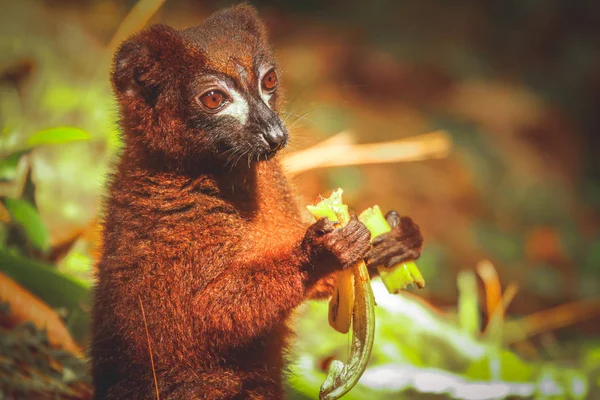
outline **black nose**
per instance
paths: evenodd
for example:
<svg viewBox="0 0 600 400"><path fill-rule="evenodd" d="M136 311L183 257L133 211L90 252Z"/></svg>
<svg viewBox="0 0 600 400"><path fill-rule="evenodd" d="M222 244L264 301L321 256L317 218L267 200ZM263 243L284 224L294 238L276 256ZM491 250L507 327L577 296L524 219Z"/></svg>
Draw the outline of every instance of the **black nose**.
<svg viewBox="0 0 600 400"><path fill-rule="evenodd" d="M270 148L270 151L275 151L285 146L287 138L287 132L283 129L279 127L273 127L263 134L264 137Z"/></svg>

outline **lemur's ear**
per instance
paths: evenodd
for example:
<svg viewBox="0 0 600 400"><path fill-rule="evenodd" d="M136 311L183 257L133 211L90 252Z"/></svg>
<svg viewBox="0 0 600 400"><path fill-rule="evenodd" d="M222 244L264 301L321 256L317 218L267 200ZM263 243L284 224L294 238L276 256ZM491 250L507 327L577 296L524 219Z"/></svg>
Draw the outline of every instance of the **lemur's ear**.
<svg viewBox="0 0 600 400"><path fill-rule="evenodd" d="M256 9L252 6L246 3L243 3L230 9L232 18L238 21L241 29L251 32L256 36L266 40L266 28Z"/></svg>
<svg viewBox="0 0 600 400"><path fill-rule="evenodd" d="M163 25L155 25L133 36L121 45L117 51L114 60L114 68L112 78L114 86L118 94L124 96L140 96L150 105L154 105L161 89L161 84L170 72L169 64L177 64L177 58L171 58L169 63L163 62L174 56L172 52L183 48L179 35L174 29Z"/></svg>

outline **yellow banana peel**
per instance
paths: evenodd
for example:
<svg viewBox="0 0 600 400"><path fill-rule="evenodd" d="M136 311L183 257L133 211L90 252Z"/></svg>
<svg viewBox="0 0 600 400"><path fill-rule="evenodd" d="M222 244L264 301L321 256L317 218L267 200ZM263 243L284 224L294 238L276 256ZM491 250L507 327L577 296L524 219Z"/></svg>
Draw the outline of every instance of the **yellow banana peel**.
<svg viewBox="0 0 600 400"><path fill-rule="evenodd" d="M354 303L354 268L348 268L337 273L336 278L336 285L331 299L329 303L329 324L337 331L344 334L349 332L352 319L352 314ZM339 189L328 198L323 200L314 206L307 206L308 209L317 220L326 217L330 220L345 225L349 220L349 216L348 207L343 203L341 198L343 191Z"/></svg>
<svg viewBox="0 0 600 400"><path fill-rule="evenodd" d="M320 400L336 400L351 390L358 381L366 368L372 350L375 327L375 303L368 271L365 262L361 261L353 266L337 273L335 290L329 304L329 323L339 333L348 333L352 325L352 338L349 358L346 363L335 359L332 363L326 379L320 388ZM412 283L422 288L425 283L421 274L414 262L406 262L390 268L378 267L379 273L389 293L395 293ZM313 216L318 219L326 217L335 222L339 222L343 227L349 220L348 207L342 203L342 189L337 189L329 198L323 199L316 205L307 207ZM364 211L359 217L369 230L373 238L391 230L391 229L377 205Z"/></svg>

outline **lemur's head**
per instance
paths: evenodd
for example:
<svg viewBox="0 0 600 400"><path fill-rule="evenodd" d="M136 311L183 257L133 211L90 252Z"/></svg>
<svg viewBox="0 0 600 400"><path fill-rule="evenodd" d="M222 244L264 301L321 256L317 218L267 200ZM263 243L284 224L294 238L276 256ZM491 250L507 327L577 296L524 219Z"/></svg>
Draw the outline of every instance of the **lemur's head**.
<svg viewBox="0 0 600 400"><path fill-rule="evenodd" d="M121 106L127 145L141 146L147 151L177 162L193 163L206 161L233 164L239 161L247 163L268 159L287 144L288 134L278 114L282 101L278 80L278 69L268 45L264 26L251 6L241 5L215 13L200 26L180 31L161 25L155 25L124 42L116 54L113 75L114 88Z"/></svg>

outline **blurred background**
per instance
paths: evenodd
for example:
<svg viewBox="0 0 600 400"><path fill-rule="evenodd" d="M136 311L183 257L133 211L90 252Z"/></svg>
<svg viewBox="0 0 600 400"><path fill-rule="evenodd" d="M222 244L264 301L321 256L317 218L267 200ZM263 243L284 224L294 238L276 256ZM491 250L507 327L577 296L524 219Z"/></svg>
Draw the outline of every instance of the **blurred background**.
<svg viewBox="0 0 600 400"><path fill-rule="evenodd" d="M303 205L342 186L345 200L356 212L378 203L384 211L393 208L416 219L425 234L425 248L418 264L428 284L424 290L391 296L376 279L377 330L371 362L361 381L345 399L600 398L600 40L600 3L591 1L525 0L519 2L354 0L281 2L253 1L264 17L283 72L292 142L284 158ZM84 350L89 336L89 294L106 178L119 152L118 115L108 79L113 51L126 36L157 21L180 29L198 24L213 11L235 3L228 1L0 0L0 398L90 398L90 385ZM315 399L332 357L345 360L349 340L326 326L327 303L302 305L295 321L297 341L290 353L289 393L293 399ZM343 147L344 151L323 152L323 141ZM362 144L381 143L364 154ZM316 145L321 153L298 153ZM305 165L298 166L294 153L303 155ZM350 159L353 165L334 166Z"/></svg>

